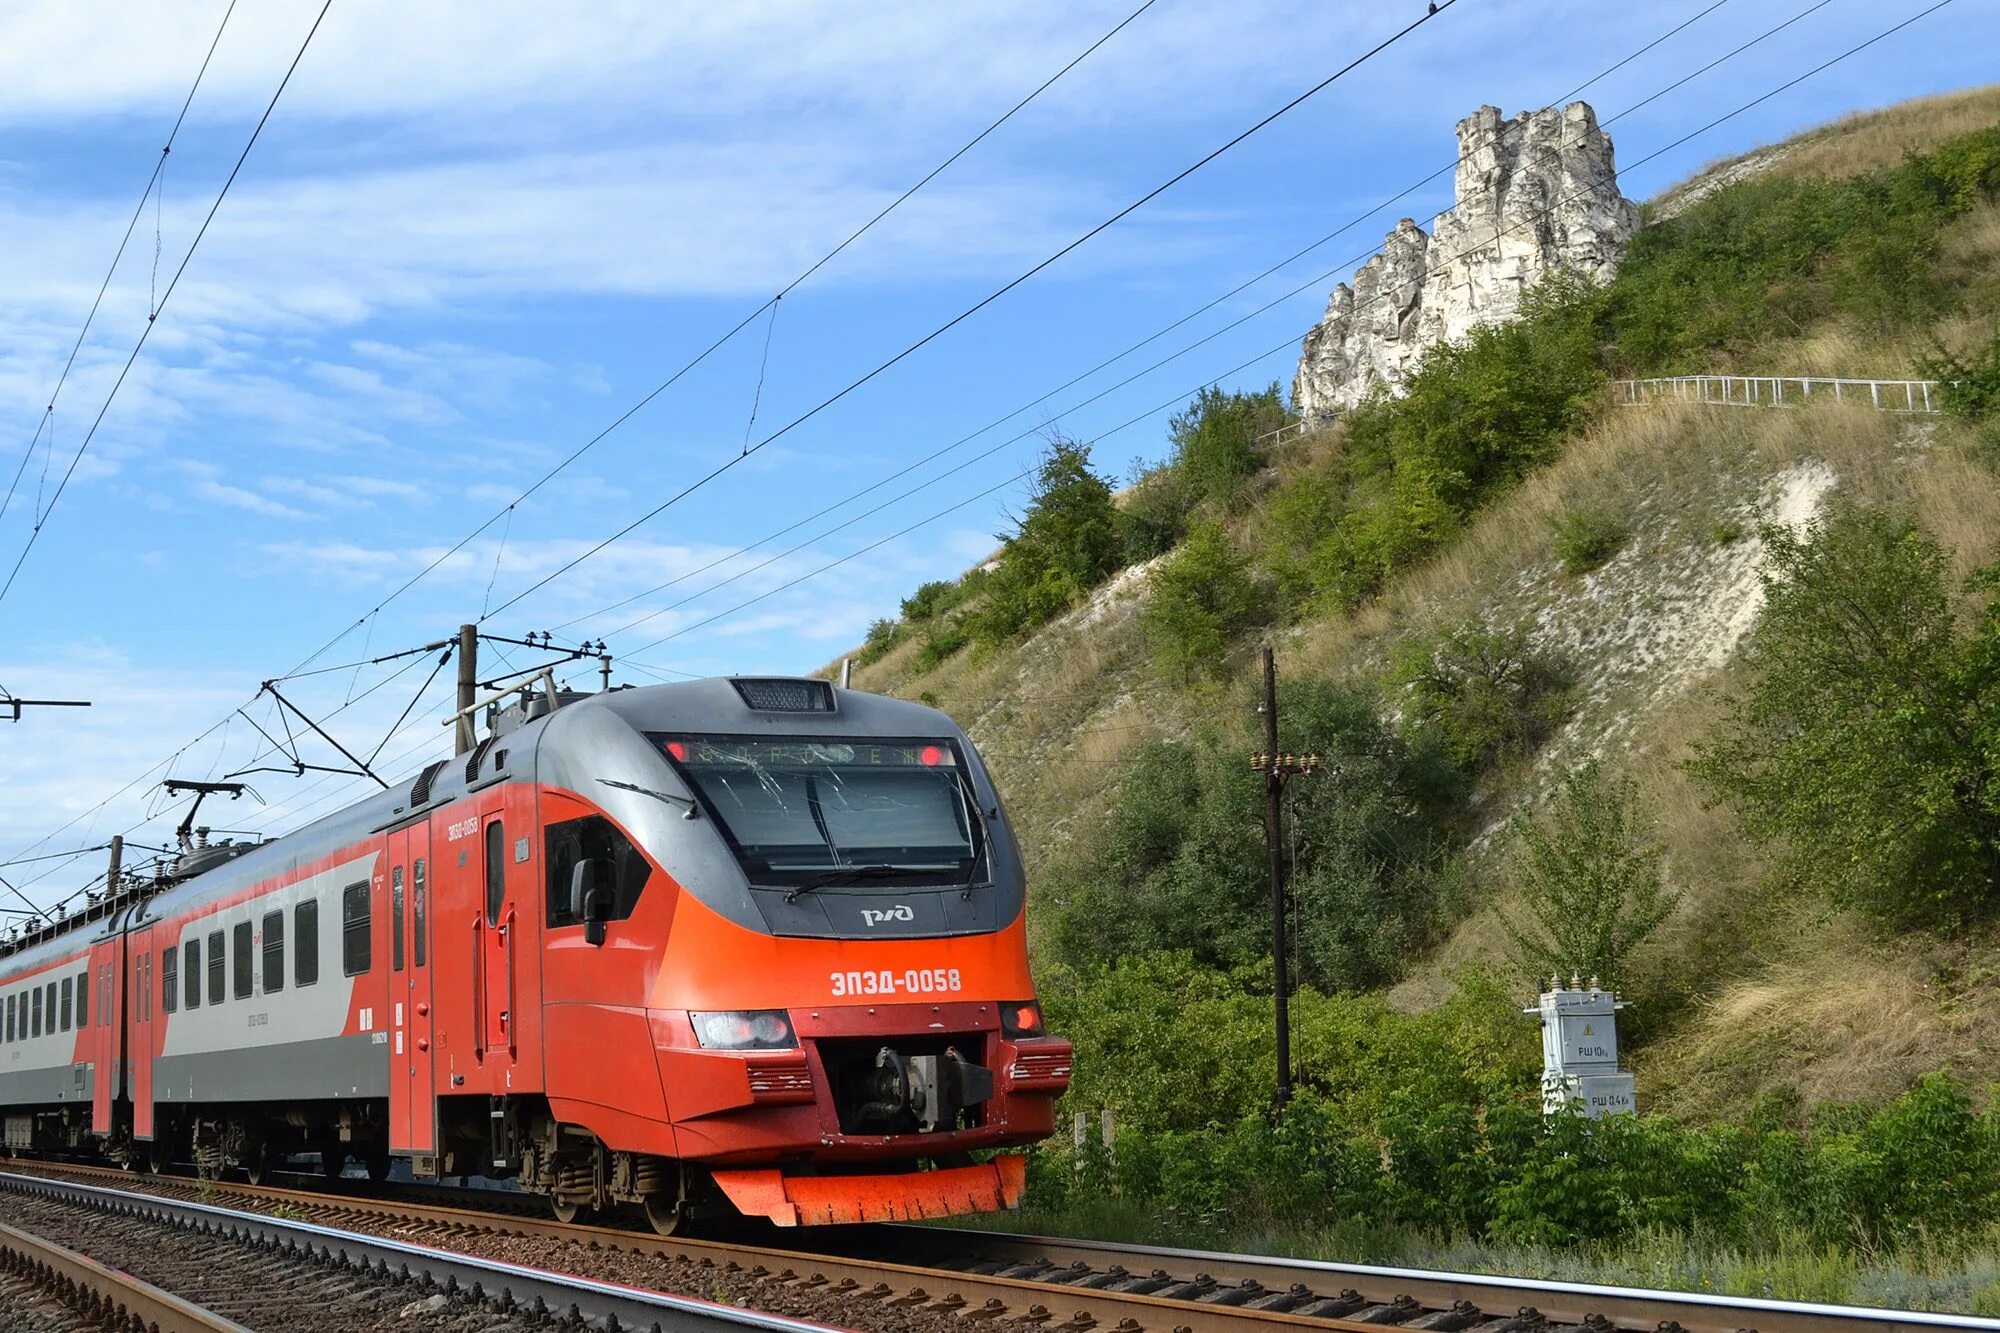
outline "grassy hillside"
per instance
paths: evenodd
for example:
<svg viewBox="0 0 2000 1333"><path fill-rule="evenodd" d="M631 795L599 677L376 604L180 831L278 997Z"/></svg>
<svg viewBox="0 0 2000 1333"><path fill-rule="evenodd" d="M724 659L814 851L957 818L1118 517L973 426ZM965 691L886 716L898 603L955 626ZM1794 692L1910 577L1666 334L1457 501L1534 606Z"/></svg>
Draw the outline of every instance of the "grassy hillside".
<svg viewBox="0 0 2000 1333"><path fill-rule="evenodd" d="M926 590L869 637L856 685L938 703L963 721L995 769L1032 861L1033 941L1050 1008L1080 1037L1077 1107L1115 1106L1128 1130L1115 1165L1047 1152L1037 1184L1071 1213L1104 1190L1122 1195L1109 1226L1217 1232L1340 1224L1306 1247L1389 1258L1467 1235L1518 1247L1691 1228L1718 1245L1894 1250L1921 1235L1970 1301L1963 1247L1985 1244L2000 1170L2000 1121L1975 1091L1999 1079L1995 880L1981 878L1986 796L1956 823L1937 807L1983 782L2000 743L1958 735L2000 681L2000 633L1980 571L2000 555L2000 87L1857 116L1716 167L1662 196L1619 279L1603 292L1551 285L1519 323L1433 354L1400 402L1379 402L1265 455L1247 444L1282 408L1273 395L1206 395L1175 422L1170 462L1112 501L1074 449L1046 470L1025 530L988 570ZM1259 941L1253 656L1263 641L1276 643L1290 747L1321 749L1340 767L1293 790L1304 1105L1276 1127L1262 1114L1269 974ZM1535 1031L1513 1008L1532 994L1528 963L1599 958L1628 997L1628 1052L1647 1117L1588 1142L1544 1138L1532 1115ZM1705 369L1961 379L1951 416L1917 419L1824 403L1796 411L1610 406L1607 378ZM1943 795L1903 817L1893 782L1820 783L1803 817L1787 781L1700 755L1767 733L1776 757L1819 737L1771 698L1819 669L1884 753L1934 748L1899 760ZM1925 663L1869 677L1840 675L1848 627L1908 612L1960 712L1916 694ZM1552 880L1612 927L1637 923L1649 891L1665 916L1631 948L1604 952L1533 926ZM1784 1269L1736 1254L1729 1280L1823 1296L1855 1291L1851 1258ZM1826 645L1782 637L1826 587ZM1913 1185L1940 1151L1967 1165L1944 1195ZM1816 823L1854 835L1815 867ZM1562 1172L1595 1161L1588 1191Z"/></svg>

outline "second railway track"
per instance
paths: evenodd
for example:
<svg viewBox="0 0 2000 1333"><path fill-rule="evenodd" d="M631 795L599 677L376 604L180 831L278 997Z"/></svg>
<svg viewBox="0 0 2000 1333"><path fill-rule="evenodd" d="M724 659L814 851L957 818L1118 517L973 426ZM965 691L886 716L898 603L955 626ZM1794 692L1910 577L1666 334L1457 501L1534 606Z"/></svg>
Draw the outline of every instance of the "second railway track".
<svg viewBox="0 0 2000 1333"><path fill-rule="evenodd" d="M1288 1333L1291 1329L1373 1333L1390 1326L1435 1333L1860 1333L1935 1333L1955 1329L2000 1333L2000 1321L1957 1315L1836 1306L912 1227L882 1226L781 1234L800 1249L739 1241L657 1237L648 1232L562 1223L523 1215L500 1194L484 1209L480 1191L466 1191L468 1206L170 1177L139 1177L101 1168L35 1163L27 1172L269 1211L315 1223L607 1280L729 1302L875 1333L936 1333L941 1320L1137 1333Z"/></svg>

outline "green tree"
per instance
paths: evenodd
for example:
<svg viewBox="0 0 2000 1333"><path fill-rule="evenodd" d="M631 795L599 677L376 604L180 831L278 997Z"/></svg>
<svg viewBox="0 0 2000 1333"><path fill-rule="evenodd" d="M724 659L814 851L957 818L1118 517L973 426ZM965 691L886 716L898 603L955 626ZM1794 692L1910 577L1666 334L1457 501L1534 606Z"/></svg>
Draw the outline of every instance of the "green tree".
<svg viewBox="0 0 2000 1333"><path fill-rule="evenodd" d="M1664 885L1661 850L1650 840L1634 808L1637 793L1630 781L1609 781L1594 759L1568 773L1542 818L1517 817L1510 829L1513 843L1510 870L1526 911L1526 919L1502 918L1521 961L1537 976L1553 973L1599 977L1608 985L1616 984L1630 955L1670 914L1677 898Z"/></svg>
<svg viewBox="0 0 2000 1333"><path fill-rule="evenodd" d="M1090 468L1089 446L1058 436L1046 448L1031 488L1028 506L1014 533L1007 537L998 563L984 581L982 603L968 616L965 628L975 640L989 645L1002 642L1063 612L1120 566L1122 547L1117 510L1109 485Z"/></svg>
<svg viewBox="0 0 2000 1333"><path fill-rule="evenodd" d="M1435 636L1407 639L1396 649L1388 682L1411 728L1435 730L1459 766L1474 772L1507 755L1529 753L1538 748L1569 713L1574 691L1571 668L1561 657L1535 648L1524 628L1492 629L1475 619L1446 629Z"/></svg>
<svg viewBox="0 0 2000 1333"><path fill-rule="evenodd" d="M2000 622L1991 610L1975 634L1961 635L1947 582L1947 553L1903 514L1846 506L1802 533L1767 528L1766 606L1745 654L1754 682L1731 703L1715 738L1697 747L1693 770L1741 812L1749 833L1778 843L1801 880L1819 885L1835 900L1899 924L1927 923L1950 928L1989 910L2000 887L2000 815L1995 778L2000 742L1994 711L2000 668Z"/></svg>
<svg viewBox="0 0 2000 1333"><path fill-rule="evenodd" d="M1276 382L1256 393L1223 390L1214 386L1204 387L1189 404L1170 420L1169 433L1173 448L1173 465L1195 496L1219 505L1228 504L1244 480L1262 466L1256 443L1259 435L1277 430L1291 420Z"/></svg>
<svg viewBox="0 0 2000 1333"><path fill-rule="evenodd" d="M1118 513L1125 560L1132 563L1146 561L1173 549L1185 536L1193 499L1184 476L1169 463L1138 471Z"/></svg>
<svg viewBox="0 0 2000 1333"><path fill-rule="evenodd" d="M1140 612L1140 622L1151 643L1156 662L1164 673L1183 680L1222 669L1231 638L1258 618L1263 600L1245 564L1218 523L1198 524L1183 545L1153 575L1150 596Z"/></svg>
<svg viewBox="0 0 2000 1333"><path fill-rule="evenodd" d="M1340 772L1295 780L1287 796L1300 983L1339 989L1361 988L1395 977L1405 960L1430 942L1458 903L1459 880L1448 828L1462 793L1451 767L1432 750L1406 743L1383 723L1368 692L1303 677L1280 687L1281 747L1321 753ZM1184 950L1204 965L1224 969L1266 966L1270 946L1262 783L1246 764L1247 736L1203 734L1184 742L1144 744L1125 763L1105 830L1053 866L1043 882L1052 954L1078 967L1161 950Z"/></svg>

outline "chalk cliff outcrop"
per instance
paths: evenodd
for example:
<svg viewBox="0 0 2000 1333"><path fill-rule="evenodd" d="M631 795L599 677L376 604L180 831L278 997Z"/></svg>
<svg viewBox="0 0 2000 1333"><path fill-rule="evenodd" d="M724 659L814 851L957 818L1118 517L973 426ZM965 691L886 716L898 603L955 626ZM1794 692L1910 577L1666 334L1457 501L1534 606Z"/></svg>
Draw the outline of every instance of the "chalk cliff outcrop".
<svg viewBox="0 0 2000 1333"><path fill-rule="evenodd" d="M1406 217L1389 233L1380 252L1334 290L1322 322L1306 334L1294 386L1294 403L1307 419L1320 420L1361 401L1381 385L1394 392L1432 344L1461 336L1477 325L1514 316L1524 293L1549 273L1564 269L1601 282L1613 273L1639 223L1638 210L1618 190L1611 138L1600 129L1588 103L1503 117L1490 105L1457 124L1460 157L1455 174L1454 207L1439 215L1430 234Z"/></svg>

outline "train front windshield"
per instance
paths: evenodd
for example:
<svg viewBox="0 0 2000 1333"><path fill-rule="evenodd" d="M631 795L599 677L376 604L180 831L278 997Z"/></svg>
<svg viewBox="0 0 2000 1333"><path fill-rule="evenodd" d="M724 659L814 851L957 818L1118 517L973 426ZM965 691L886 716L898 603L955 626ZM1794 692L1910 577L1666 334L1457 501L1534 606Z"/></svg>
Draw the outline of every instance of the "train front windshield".
<svg viewBox="0 0 2000 1333"><path fill-rule="evenodd" d="M704 812L718 823L752 883L799 888L835 883L970 884L983 872L984 844L956 744L947 739L846 739L663 735L653 739L700 798Z"/></svg>

